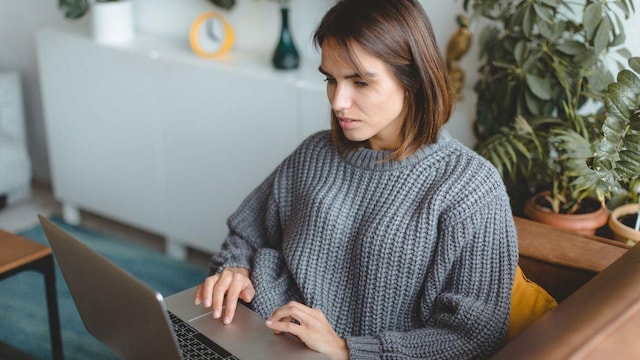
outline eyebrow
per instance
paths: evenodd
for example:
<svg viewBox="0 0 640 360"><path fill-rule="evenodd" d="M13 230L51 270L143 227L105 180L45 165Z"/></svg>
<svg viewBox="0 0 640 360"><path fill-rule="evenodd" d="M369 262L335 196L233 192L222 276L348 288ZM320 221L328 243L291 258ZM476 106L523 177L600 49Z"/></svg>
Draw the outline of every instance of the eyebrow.
<svg viewBox="0 0 640 360"><path fill-rule="evenodd" d="M349 74L342 77L345 79L363 78L357 73L352 73L354 74ZM326 76L330 77L334 77L330 74L320 66L318 68L319 72ZM377 75L374 73L368 73L364 74L367 78L375 77Z"/></svg>

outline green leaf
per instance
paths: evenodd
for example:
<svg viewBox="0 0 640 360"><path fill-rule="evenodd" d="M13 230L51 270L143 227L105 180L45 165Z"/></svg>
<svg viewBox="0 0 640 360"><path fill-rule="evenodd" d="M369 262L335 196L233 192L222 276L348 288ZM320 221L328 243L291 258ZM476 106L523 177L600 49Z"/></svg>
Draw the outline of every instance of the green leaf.
<svg viewBox="0 0 640 360"><path fill-rule="evenodd" d="M603 131L608 132L606 131L611 131L616 133L620 133L623 132L626 127L626 121L623 119L618 118L614 117L608 117L605 121L603 125Z"/></svg>
<svg viewBox="0 0 640 360"><path fill-rule="evenodd" d="M542 115L543 111L540 101L531 91L525 91L525 94L524 92L526 106L530 113L534 115Z"/></svg>
<svg viewBox="0 0 640 360"><path fill-rule="evenodd" d="M617 163L617 168L618 170L622 170L627 176L632 177L637 177L640 172L640 166L637 165L631 162L625 161L620 161L618 162Z"/></svg>
<svg viewBox="0 0 640 360"><path fill-rule="evenodd" d="M632 55L628 48L619 48L616 52L619 56L625 59L632 57ZM624 66L619 66L619 68L622 68Z"/></svg>
<svg viewBox="0 0 640 360"><path fill-rule="evenodd" d="M470 0L464 0L463 4L463 8L466 12L467 11L470 9L468 8Z"/></svg>
<svg viewBox="0 0 640 360"><path fill-rule="evenodd" d="M638 109L636 109L629 119L630 123L630 128L635 131L640 131L640 110Z"/></svg>
<svg viewBox="0 0 640 360"><path fill-rule="evenodd" d="M640 144L640 135L636 134L627 134L629 135L625 136L625 140L629 143Z"/></svg>
<svg viewBox="0 0 640 360"><path fill-rule="evenodd" d="M640 73L640 57L633 57L628 60L629 67L630 66L636 73Z"/></svg>
<svg viewBox="0 0 640 360"><path fill-rule="evenodd" d="M611 22L608 17L604 17L599 25L595 36L594 41L595 52L599 54L604 52L609 45L609 37L612 30Z"/></svg>
<svg viewBox="0 0 640 360"><path fill-rule="evenodd" d="M542 3L551 7L555 9L555 8L559 6L558 1L556 0L540 0L540 3Z"/></svg>
<svg viewBox="0 0 640 360"><path fill-rule="evenodd" d="M58 4L58 8L62 11L65 18L70 19L78 19L82 17L86 14L89 9L89 4L88 0L59 0Z"/></svg>
<svg viewBox="0 0 640 360"><path fill-rule="evenodd" d="M533 75L527 74L526 77L526 82L529 88L535 96L542 100L551 100L551 85L549 79L544 79Z"/></svg>
<svg viewBox="0 0 640 360"><path fill-rule="evenodd" d="M520 40L516 45L514 49L513 54L516 63L518 67L522 67L524 62L525 58L527 58L526 54L527 48L527 42L524 40Z"/></svg>
<svg viewBox="0 0 640 360"><path fill-rule="evenodd" d="M617 146L607 141L600 141L595 147L597 152L595 153L603 155L600 157L609 156L615 156L616 153L617 155L618 150Z"/></svg>
<svg viewBox="0 0 640 360"><path fill-rule="evenodd" d="M613 40L610 45L612 47L616 47L624 44L626 40L626 36L624 30L623 30L625 27L621 20L618 16L614 16L615 21L616 19L616 24L615 29L619 29L621 30L617 33L613 33L614 37Z"/></svg>
<svg viewBox="0 0 640 360"><path fill-rule="evenodd" d="M550 24L554 22L553 17L553 11L550 9L539 4L534 2L533 4L533 8L537 16L543 20L545 22Z"/></svg>
<svg viewBox="0 0 640 360"><path fill-rule="evenodd" d="M558 50L568 55L577 55L582 53L586 51L588 49L587 48L584 43L574 40L568 40L566 41L558 44L556 47Z"/></svg>
<svg viewBox="0 0 640 360"><path fill-rule="evenodd" d="M607 98L612 103L622 116L625 120L631 116L631 112L634 107L631 101L627 96L627 92L623 86L617 83L613 83L609 85L607 94Z"/></svg>
<svg viewBox="0 0 640 360"><path fill-rule="evenodd" d="M620 151L620 158L626 161L628 161L636 164L636 166L640 166L640 152L631 150L624 150Z"/></svg>
<svg viewBox="0 0 640 360"><path fill-rule="evenodd" d="M556 36L556 24L554 23L542 22L537 23L540 34L545 38L551 41L555 40Z"/></svg>
<svg viewBox="0 0 640 360"><path fill-rule="evenodd" d="M583 22L586 33L586 37L589 42L593 41L597 30L602 20L602 14L603 10L601 2L593 2L585 8Z"/></svg>
<svg viewBox="0 0 640 360"><path fill-rule="evenodd" d="M617 76L617 82L622 84L626 87L630 88L629 90L637 94L640 90L640 79L634 73L629 70L624 69L619 72Z"/></svg>
<svg viewBox="0 0 640 360"><path fill-rule="evenodd" d="M527 7L524 11L524 16L522 24L522 29L524 33L527 38L531 38L534 28L536 21L536 17L535 12L532 7Z"/></svg>

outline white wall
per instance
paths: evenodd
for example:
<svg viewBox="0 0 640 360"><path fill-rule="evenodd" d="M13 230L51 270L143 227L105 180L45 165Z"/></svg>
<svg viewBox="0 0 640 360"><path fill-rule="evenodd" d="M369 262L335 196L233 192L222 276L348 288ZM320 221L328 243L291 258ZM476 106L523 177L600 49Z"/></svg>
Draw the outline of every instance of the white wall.
<svg viewBox="0 0 640 360"><path fill-rule="evenodd" d="M0 0L0 71L19 71L22 84L27 133L34 178L49 180L49 173L46 144L35 49L35 32L39 29L45 27L70 28L84 27L88 29L88 19L78 22L72 23L65 21L57 10L57 0Z"/></svg>
<svg viewBox="0 0 640 360"><path fill-rule="evenodd" d="M66 21L57 9L57 0L0 0L0 70L18 70L22 77L28 137L34 177L47 182L50 178L35 50L35 35L39 29L52 27L78 30L89 34L90 15L78 21ZM189 25L197 15L204 11L216 10L224 13L237 29L237 48L255 48L270 51L276 44L280 20L277 5L267 0L238 0L235 8L227 12L215 7L207 0L134 0L138 31L186 40ZM291 17L292 31L297 44L304 57L303 61L318 62L318 57L310 42L311 33L324 12L333 4L335 0L292 0ZM472 145L474 141L471 130L474 114L475 96L471 87L477 78L476 71L478 64L474 46L463 62L463 66L468 73L464 91L464 100L459 103L454 116L448 125L449 131L466 145ZM456 30L455 17L462 9L462 0L421 0L432 21L438 42L443 51L449 38ZM627 30L630 46L634 54L640 53L639 32ZM628 24L637 23L640 18L638 12ZM72 53L69 61L73 61Z"/></svg>

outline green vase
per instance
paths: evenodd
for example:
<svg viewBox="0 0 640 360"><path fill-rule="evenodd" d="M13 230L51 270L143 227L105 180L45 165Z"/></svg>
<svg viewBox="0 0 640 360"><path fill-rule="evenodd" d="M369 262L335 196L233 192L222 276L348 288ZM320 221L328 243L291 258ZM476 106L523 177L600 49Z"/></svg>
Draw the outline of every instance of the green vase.
<svg viewBox="0 0 640 360"><path fill-rule="evenodd" d="M279 41L272 58L272 63L275 68L285 70L298 68L300 63L300 58L296 48L289 28L288 13L288 7L281 7L281 29Z"/></svg>

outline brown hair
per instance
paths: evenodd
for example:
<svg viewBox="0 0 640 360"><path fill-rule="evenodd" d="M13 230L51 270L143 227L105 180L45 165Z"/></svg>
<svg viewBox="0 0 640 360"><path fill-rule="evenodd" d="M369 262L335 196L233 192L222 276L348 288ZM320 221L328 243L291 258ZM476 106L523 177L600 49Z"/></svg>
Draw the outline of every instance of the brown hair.
<svg viewBox="0 0 640 360"><path fill-rule="evenodd" d="M331 40L355 68L359 75L365 78L360 65L354 55L353 44L357 44L367 52L388 64L396 77L408 93L407 102L407 116L401 130L401 146L391 154L390 158L400 160L414 153L420 146L435 143L442 127L449 119L453 110L455 99L446 68L440 55L429 19L424 10L417 0L341 0L326 13L314 34L313 40L316 47L320 49L326 40ZM333 138L339 150L344 151L360 147L361 143L349 141L340 129L336 115L332 112L331 125Z"/></svg>

